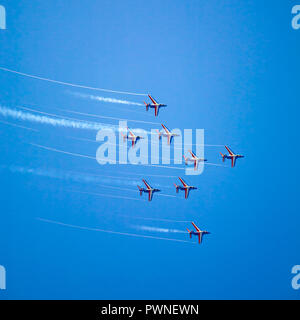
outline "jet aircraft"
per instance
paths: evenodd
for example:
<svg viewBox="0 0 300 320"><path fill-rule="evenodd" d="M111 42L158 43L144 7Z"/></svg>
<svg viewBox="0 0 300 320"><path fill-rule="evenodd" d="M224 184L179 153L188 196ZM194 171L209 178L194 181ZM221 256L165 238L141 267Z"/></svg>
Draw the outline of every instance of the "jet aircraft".
<svg viewBox="0 0 300 320"><path fill-rule="evenodd" d="M197 188L193 186L189 186L183 179L179 177L179 179L181 182L183 186L182 186L175 184L174 183L176 190L176 192L179 193L179 190L184 190L185 192L185 199L188 199L190 190L196 190Z"/></svg>
<svg viewBox="0 0 300 320"><path fill-rule="evenodd" d="M194 235L198 236L198 243L201 244L202 242L203 235L209 234L211 233L207 231L203 231L198 228L195 224L194 222L191 222L194 227L197 230L195 231L190 231L187 227L187 230L190 236L191 239L193 234Z"/></svg>
<svg viewBox="0 0 300 320"><path fill-rule="evenodd" d="M190 153L192 157L191 158L185 157L183 154L184 161L185 159L185 164L188 165L188 162L194 162L194 169L197 170L198 168L198 166L199 162L203 162L207 161L206 159L198 158L195 154L195 153L190 150L189 149L189 153Z"/></svg>
<svg viewBox="0 0 300 320"><path fill-rule="evenodd" d="M164 104L160 104L150 95L148 95L148 96L152 102L153 103L149 103L149 104L145 102L144 103L146 106L146 111L150 110L148 109L150 108L154 108L155 110L155 116L158 116L159 110L161 107L165 107L168 105Z"/></svg>
<svg viewBox="0 0 300 320"><path fill-rule="evenodd" d="M244 156L239 154L235 154L228 146L225 146L225 147L229 153L229 155L223 154L220 152L220 153L222 157L224 163L225 161L225 159L231 159L231 167L235 167L236 161L236 159L240 158L244 158Z"/></svg>
<svg viewBox="0 0 300 320"><path fill-rule="evenodd" d="M136 135L127 127L127 129L129 133L128 135L128 133L125 135L121 133L121 134L123 137L123 139L124 143L126 139L129 140L131 140L132 144L132 147L134 147L137 142L141 139L145 139L143 137Z"/></svg>
<svg viewBox="0 0 300 320"><path fill-rule="evenodd" d="M151 187L145 179L142 180L146 187L146 189L139 186L138 187L138 188L140 192L140 196L142 196L143 193L148 193L148 200L151 201L152 201L153 195L155 192L159 192L162 190L156 189Z"/></svg>
<svg viewBox="0 0 300 320"><path fill-rule="evenodd" d="M172 141L173 137L179 136L179 134L171 133L168 128L164 125L162 123L162 126L164 130L164 132L161 132L157 130L159 137L160 141L162 137L163 136L168 138L168 145L170 145Z"/></svg>

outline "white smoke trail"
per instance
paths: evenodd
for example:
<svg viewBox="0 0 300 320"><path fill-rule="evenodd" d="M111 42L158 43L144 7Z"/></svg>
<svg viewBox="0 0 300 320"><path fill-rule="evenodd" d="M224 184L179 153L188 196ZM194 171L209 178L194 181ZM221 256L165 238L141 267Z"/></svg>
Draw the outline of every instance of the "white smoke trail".
<svg viewBox="0 0 300 320"><path fill-rule="evenodd" d="M134 216L124 215L118 214L117 216L121 217L125 217L127 218L143 220L152 221L168 222L173 223L190 223L190 221L184 220L176 220L166 219L152 218L144 217Z"/></svg>
<svg viewBox="0 0 300 320"><path fill-rule="evenodd" d="M41 116L37 115L27 112L20 111L1 106L0 107L0 114L4 116L4 117L8 117L24 121L28 121L36 123L45 124L51 125L56 127L57 126L72 128L76 129L95 130L97 131L101 129L113 129L113 127L111 126L104 125L100 123L87 122L79 120L75 120L60 118L55 118L47 116Z"/></svg>
<svg viewBox="0 0 300 320"><path fill-rule="evenodd" d="M90 139L74 137L70 137L68 138L73 139L79 141L83 141L95 143L99 143L98 141ZM223 167L227 168L227 166L221 164L217 164L208 162L205 162L205 165L215 166L219 167ZM174 176L156 175L152 175L154 178L155 176L160 177L175 178L178 176ZM158 167L162 167L167 168L172 168L176 169L185 170L184 168L180 168L165 166L159 166ZM117 144L113 144L106 142L107 146L108 145L119 147L121 145ZM139 157L141 158L145 158L147 157L141 156ZM149 165L152 166L157 167L156 165ZM143 174L139 174L137 175L141 175ZM143 164L146 166L148 165ZM193 164L189 165L192 166L192 165ZM163 158L162 160L164 160ZM151 176L150 174L149 176Z"/></svg>
<svg viewBox="0 0 300 320"><path fill-rule="evenodd" d="M0 120L0 123L11 126L21 128L27 130L33 131L35 132L39 132L39 130L23 126L8 122Z"/></svg>
<svg viewBox="0 0 300 320"><path fill-rule="evenodd" d="M178 176L165 175L151 174L147 174L147 176L152 177L166 178L170 178L175 179L173 178L178 178ZM131 173L130 172L126 173L126 174L134 176L140 176L138 177L145 176L145 173Z"/></svg>
<svg viewBox="0 0 300 320"><path fill-rule="evenodd" d="M136 226L134 227L140 230L153 232L166 233L186 233L188 232L180 230L174 229L165 228L161 228L146 226Z"/></svg>
<svg viewBox="0 0 300 320"><path fill-rule="evenodd" d="M113 179L123 179L129 180L127 179L132 179L132 176L140 177L144 177L145 175L148 177L153 177L166 178L170 178L174 179L179 177L177 176L157 175L141 173L142 174L135 174L130 172L126 172L126 176L124 176L124 172L117 171L113 171L117 174L123 174L123 176L118 176L104 175L104 177L110 178ZM91 176L102 177L103 177L103 175L100 175L94 174ZM133 181L133 182L135 185L141 182L139 181ZM163 187L166 188L166 186ZM128 177L129 176L131 177Z"/></svg>
<svg viewBox="0 0 300 320"><path fill-rule="evenodd" d="M118 190L125 191L134 192L136 193L137 192L136 188L135 190L126 188L122 188L114 186L102 185L97 185L104 188L106 188ZM158 193L155 195L160 196L174 198L176 198L176 196L171 195L162 193ZM136 185L140 183L141 182L136 182ZM160 187L162 186L158 185L156 186ZM162 187L166 188L165 186Z"/></svg>
<svg viewBox="0 0 300 320"><path fill-rule="evenodd" d="M177 197L172 195L161 193L160 193L156 195L161 196L173 198L177 198Z"/></svg>
<svg viewBox="0 0 300 320"><path fill-rule="evenodd" d="M104 123L96 122L91 122L75 118L67 117L62 118L62 116L57 114L49 113L41 111L31 108L19 106L18 108L28 111L48 116L54 117L60 119L79 122L85 124L91 125L91 128L96 128L100 127L100 129L112 129L117 132L120 132L127 131L127 128L122 128L118 126ZM150 131L142 130L142 133L151 134L153 133ZM141 129L134 129L135 133L137 134L141 132ZM57 110L62 110L63 112L63 109L59 109ZM97 130L99 129L95 129L93 130Z"/></svg>
<svg viewBox="0 0 300 320"><path fill-rule="evenodd" d="M137 190L136 190L125 188L118 187L114 186L104 185L99 185L97 186L101 187L105 189L106 188L118 190L122 191L126 191L135 192L136 194ZM137 185L139 182L136 182Z"/></svg>
<svg viewBox="0 0 300 320"><path fill-rule="evenodd" d="M123 121L132 122L157 125L161 125L159 123L147 121L138 120L128 119L119 118L106 116L97 115L93 114L78 112L66 109L58 109L58 110L70 113L87 116L97 118L107 119L114 120Z"/></svg>
<svg viewBox="0 0 300 320"><path fill-rule="evenodd" d="M14 165L4 167L14 173L30 174L57 179L69 180L77 182L90 183L96 183L94 184L102 183L106 183L102 187L113 188L118 188L116 187L111 187L107 185L111 182L111 178L115 178L114 183L117 183L121 185L135 186L139 182L126 179L123 177L111 176L103 175L99 176L95 175L91 175L86 173L82 173L71 171L63 171L49 168L45 169L39 168L31 168L18 166ZM120 188L121 190L125 190L124 188Z"/></svg>
<svg viewBox="0 0 300 320"><path fill-rule="evenodd" d="M6 68L0 66L0 70L11 73L39 80L58 84L68 86L86 89L97 91L98 91L123 94L139 96L145 96L148 94L144 93L136 93L123 91L119 91L113 90L87 86L64 82L50 79L37 76L20 72Z"/></svg>
<svg viewBox="0 0 300 320"><path fill-rule="evenodd" d="M64 223L52 220L45 219L41 218L37 218L37 220L47 223L55 224L58 225L71 228L84 230L89 231L101 232L119 235L134 237L160 240L178 242L184 243L195 244L194 242L187 241L183 240L175 239L160 237L150 236L121 232L100 229L96 228L92 228L74 225Z"/></svg>
<svg viewBox="0 0 300 320"><path fill-rule="evenodd" d="M87 192L72 190L68 190L68 192L83 194L91 195L95 196L104 197L120 199L131 200L137 201L141 201L145 202L146 200L135 198L128 197L124 196L115 195L99 193Z"/></svg>
<svg viewBox="0 0 300 320"><path fill-rule="evenodd" d="M86 158L94 160L97 160L96 157L75 153L65 151L49 147L33 143L28 143L31 145L38 148L44 149L50 151L64 154L79 157ZM185 170L185 168L175 167L165 166L161 165L143 164L133 164L131 165L140 166L152 167L165 168L181 170ZM105 161L107 159L97 159Z"/></svg>
<svg viewBox="0 0 300 320"><path fill-rule="evenodd" d="M81 154L68 152L67 151L59 150L57 149L44 146L32 143L29 143L29 144L38 148L44 149L50 151L51 151L68 155L79 157L95 160L97 160L96 157L89 156Z"/></svg>
<svg viewBox="0 0 300 320"><path fill-rule="evenodd" d="M99 143L98 141L90 139L74 137L69 137L72 139L74 139L80 141L84 141L94 143ZM171 146L170 145L170 150L174 149L175 150L183 150L183 148L178 148ZM218 145L201 145L205 147L217 146ZM153 143L151 140L151 144L156 145L161 145L158 143ZM114 146L119 147L119 144L114 144ZM211 165L211 163L207 163L207 162L205 163ZM146 132L149 134L152 134L148 132ZM155 135L154 133L153 135Z"/></svg>
<svg viewBox="0 0 300 320"><path fill-rule="evenodd" d="M129 105L139 106L143 106L145 105L141 103L124 100L112 98L97 96L85 94L83 94L75 92L71 92L69 93L73 95L76 97L93 100L96 101L111 103Z"/></svg>

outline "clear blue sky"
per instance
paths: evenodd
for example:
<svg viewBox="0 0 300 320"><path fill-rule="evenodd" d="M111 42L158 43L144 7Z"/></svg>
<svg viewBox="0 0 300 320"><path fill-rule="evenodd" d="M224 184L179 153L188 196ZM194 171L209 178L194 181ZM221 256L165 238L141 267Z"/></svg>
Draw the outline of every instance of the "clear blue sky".
<svg viewBox="0 0 300 320"><path fill-rule="evenodd" d="M228 144L236 151L245 155L234 169L207 166L202 176L186 178L200 190L192 193L189 201L164 197L155 197L152 203L74 193L69 191L104 193L140 199L136 192L116 190L103 190L104 181L85 181L81 175L118 175L126 178L115 183L117 187L135 190L136 173L143 173L153 185L160 185L169 194L175 194L174 189L168 189L176 179L146 176L153 175L178 175L177 170L126 166L101 166L93 160L73 157L35 148L27 143L32 142L64 150L95 156L97 144L75 140L69 137L95 139L96 132L47 126L0 117L0 120L40 130L36 132L0 124L1 215L0 234L0 264L7 268L7 291L0 291L0 299L221 299L284 298L299 299L300 293L291 288L291 268L300 262L299 241L299 114L300 32L291 28L291 8L297 1L222 0L192 1L93 1L28 1L0 0L7 10L7 31L0 30L0 65L9 68L58 80L126 91L149 92L169 106L160 113L159 119L171 128L204 128L207 144ZM152 114L141 113L145 108L97 102L76 98L66 91L95 94L91 91L75 89L21 77L0 71L0 104L7 107L30 106L41 111L65 115L53 108L61 108L116 117L156 121ZM195 221L200 227L211 231L201 246L189 244L130 237L76 229L40 222L37 217L81 226L187 240L187 234L166 234L135 230L137 225L184 230L191 225L134 219L133 216ZM218 153L224 149L210 147L205 150L207 159L214 163L222 163ZM100 94L104 96L141 102L142 98L111 94ZM48 173L43 175L21 172L21 168ZM85 120L91 118L72 116Z"/></svg>

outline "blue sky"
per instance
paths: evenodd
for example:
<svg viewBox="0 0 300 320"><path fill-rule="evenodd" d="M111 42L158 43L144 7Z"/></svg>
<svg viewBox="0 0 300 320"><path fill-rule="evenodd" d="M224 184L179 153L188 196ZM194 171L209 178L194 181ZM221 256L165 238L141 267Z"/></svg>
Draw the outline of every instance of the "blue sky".
<svg viewBox="0 0 300 320"><path fill-rule="evenodd" d="M171 128L204 128L206 144L228 145L247 157L238 161L236 169L207 166L201 176L185 178L192 184L198 186L198 191L191 193L190 201L164 197L155 197L153 203L143 202L136 191L103 190L103 184L135 190L136 174L143 174L154 186L158 185L170 195L176 195L172 185L176 178L149 177L151 175L178 175L178 170L125 166L100 166L95 160L80 158L36 148L30 142L71 152L95 156L98 144L90 142L75 140L70 137L95 140L96 132L84 130L58 127L1 117L0 120L37 130L33 131L0 123L1 218L0 231L0 263L7 269L7 290L0 292L1 299L299 299L299 293L291 288L291 268L299 263L299 222L298 185L299 181L298 118L300 61L299 54L300 32L291 28L291 10L295 1L180 1L96 1L92 4L77 0L71 4L56 0L23 2L1 0L7 11L7 31L0 30L0 66L52 79L98 87L131 92L149 92L168 105L156 119L142 107L91 101L70 95L69 91L140 102L144 97L94 92L31 79L0 71L0 105L11 108L24 106L45 112L92 121L99 120L60 112L56 108L108 116L166 123ZM179 243L76 229L44 222L40 218L79 226L152 236L189 240L186 234L167 234L138 230L138 226L184 230L191 224L144 220L135 217L194 221L202 228L212 231L200 246L189 243ZM213 163L222 163L219 154L225 148L207 147L204 155ZM134 200L92 195L87 193L113 194ZM116 121L100 120L108 124L116 124ZM122 177L115 181L107 176ZM138 125L149 130L151 125Z"/></svg>

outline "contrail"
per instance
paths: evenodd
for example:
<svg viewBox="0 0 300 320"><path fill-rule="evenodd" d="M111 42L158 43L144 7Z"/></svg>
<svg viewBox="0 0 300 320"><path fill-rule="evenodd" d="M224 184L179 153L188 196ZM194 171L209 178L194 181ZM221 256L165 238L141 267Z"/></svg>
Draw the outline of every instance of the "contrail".
<svg viewBox="0 0 300 320"><path fill-rule="evenodd" d="M161 196L167 197L176 198L176 196L166 194L160 193L156 195Z"/></svg>
<svg viewBox="0 0 300 320"><path fill-rule="evenodd" d="M45 219L41 218L37 218L37 220L47 223L55 224L58 225L71 228L84 230L89 231L101 232L119 235L134 237L160 240L178 242L184 243L195 244L194 242L191 242L183 240L169 238L150 236L121 232L106 230L95 228L86 227L69 224L64 223L52 220Z"/></svg>
<svg viewBox="0 0 300 320"><path fill-rule="evenodd" d="M72 137L71 136L68 138L79 141L82 141L94 143L100 144L98 143L102 143L104 142L100 141L84 138ZM114 146L116 147L120 147L120 144L115 143L111 143L105 142L107 146L108 145ZM140 156L140 158L146 158L148 157ZM125 140L125 146L127 142Z"/></svg>
<svg viewBox="0 0 300 320"><path fill-rule="evenodd" d="M81 85L65 82L55 80L41 77L33 75L20 72L6 68L0 66L0 70L8 72L26 77L27 77L48 82L54 83L67 86L80 88L98 91L106 92L123 94L139 96L145 96L148 94L144 93L136 93L123 91L119 91L107 89L102 88L92 87Z"/></svg>
<svg viewBox="0 0 300 320"><path fill-rule="evenodd" d="M65 109L59 109L57 110L62 111L75 114L81 115L98 118L114 120L123 121L131 122L142 123L147 124L160 125L159 123L146 121L138 120L128 119L112 117L99 115L92 114L79 112L74 111Z"/></svg>
<svg viewBox="0 0 300 320"><path fill-rule="evenodd" d="M228 168L226 166L219 164L212 163L208 162L205 162L205 165L209 165L214 166Z"/></svg>
<svg viewBox="0 0 300 320"><path fill-rule="evenodd" d="M166 178L178 178L178 176L159 175L151 174L147 174L143 173L139 174L136 173L126 172L126 176L114 176L106 175L104 176L109 178L124 179L128 179L128 176L133 176L142 177L144 176ZM117 171L113 171L118 174L124 174L124 172ZM102 177L103 175L92 174L94 175L92 176L97 176ZM139 183L138 181L137 183Z"/></svg>
<svg viewBox="0 0 300 320"><path fill-rule="evenodd" d="M69 137L76 140L90 142L94 143L98 143L98 141L90 139L74 137ZM174 149L175 150L182 150L182 152L184 148L177 148L174 146L175 147L169 146L166 147L170 147L170 150ZM214 146L215 147L219 145L202 145L204 147L210 147ZM150 142L151 144L160 146L160 144L158 143L153 143L151 140ZM147 132L147 134L152 134L151 132ZM115 144L115 146L119 146L119 144ZM62 111L63 111L63 109L59 109ZM120 119L115 119L118 120L122 120ZM156 135L155 132L154 135ZM201 146L201 145L197 145L200 146ZM211 163L206 163L209 164Z"/></svg>
<svg viewBox="0 0 300 320"><path fill-rule="evenodd" d="M74 139L74 140L90 142L95 143L99 143L98 141L90 139L74 137L69 137L70 139ZM223 167L227 168L228 167L220 164L216 164L208 162L205 162L205 165L217 166L218 167ZM174 176L156 175L151 175L154 177L164 177L171 178L175 178L178 176ZM174 167L162 166L165 168L170 168L186 170L183 168L178 168ZM105 144L110 145L118 147L121 145L117 144L113 144L107 143ZM142 158L146 158L147 157L139 156ZM136 174L139 175L144 175L142 174ZM150 165L153 166L157 166L155 165ZM163 158L162 160L164 160ZM161 167L160 165L159 167ZM151 176L150 174L149 176Z"/></svg>
<svg viewBox="0 0 300 320"><path fill-rule="evenodd" d="M5 117L9 117L20 120L27 121L55 126L67 127L76 129L95 130L97 131L101 129L113 129L113 127L99 123L88 122L79 120L75 120L60 118L55 118L47 116L41 116L33 114L28 112L18 111L18 110L0 106L0 114Z"/></svg>
<svg viewBox="0 0 300 320"><path fill-rule="evenodd" d="M176 220L166 219L152 218L142 217L136 216L124 215L119 214L115 216L124 217L125 217L133 219L145 220L150 221L158 221L162 222L179 223L190 223L190 221L184 220Z"/></svg>
<svg viewBox="0 0 300 320"><path fill-rule="evenodd" d="M90 173L91 176L96 177L103 177L113 179L126 180L131 179L131 178L124 176L117 176L105 175L107 174L103 175L104 174L100 175L94 174L91 175ZM132 184L136 185L137 183L138 185L139 181L131 180Z"/></svg>
<svg viewBox="0 0 300 320"><path fill-rule="evenodd" d="M30 145L43 149L50 151L78 157L86 158L94 160L98 160L96 159L98 158L90 156L76 153L69 152L41 145L33 143L29 143L29 145ZM136 164L136 166L156 167L161 168L165 168L181 170L185 170L185 168L175 167L165 166L161 165L143 164ZM105 159L98 159L101 160L107 160ZM132 164L130 165L135 165L133 164ZM128 164L130 164L129 162Z"/></svg>
<svg viewBox="0 0 300 320"><path fill-rule="evenodd" d="M97 185L100 187L113 189L122 191L126 191L135 192L135 193L139 190L136 190L125 188L118 187L105 185ZM175 198L177 197L172 195L162 193L158 193L157 196L161 196ZM137 185L140 182L136 182ZM165 189L165 186L164 187Z"/></svg>
<svg viewBox="0 0 300 320"><path fill-rule="evenodd" d="M152 177L167 178L178 178L178 176L164 175L150 174L146 174L148 176ZM145 174L146 173L127 173L125 174L136 176L145 176Z"/></svg>
<svg viewBox="0 0 300 320"><path fill-rule="evenodd" d="M209 147L224 147L224 145L220 145L210 144L203 144L205 145L201 144L192 144L192 146L196 146L197 148L197 146L202 147L200 146Z"/></svg>
<svg viewBox="0 0 300 320"><path fill-rule="evenodd" d="M18 108L28 111L44 115L54 117L65 120L72 121L80 122L81 123L90 125L95 128L106 129L112 129L117 132L121 132L125 130L125 128L121 128L118 126L104 123L87 121L75 118L68 117L64 117L60 115L45 112L41 111L31 108L19 106ZM150 135L152 134L151 131L142 130L142 132L147 134ZM141 130L142 129L140 129L134 129L137 135ZM56 108L57 110L66 111L66 110ZM97 129L92 129L95 130L99 130Z"/></svg>
<svg viewBox="0 0 300 320"><path fill-rule="evenodd" d="M139 106L143 106L145 105L141 103L124 100L112 98L97 96L85 94L83 94L75 92L71 92L70 94L74 95L74 96L86 99L88 99L96 101L112 103L118 104L131 105Z"/></svg>
<svg viewBox="0 0 300 320"><path fill-rule="evenodd" d="M68 190L68 192L72 192L75 193L91 195L96 196L107 197L112 198L123 199L128 200L141 201L145 202L147 200L143 200L141 199L128 197L115 195L99 193L87 192L78 191L74 190Z"/></svg>
<svg viewBox="0 0 300 320"><path fill-rule="evenodd" d="M123 191L137 192L137 190L130 189L126 188L123 188L114 186L102 185L98 185L99 187L113 189ZM137 184L139 183L138 181Z"/></svg>
<svg viewBox="0 0 300 320"><path fill-rule="evenodd" d="M96 157L94 157L86 155L75 153L73 153L65 151L52 148L36 144L32 143L29 143L30 145L43 149L50 151L61 153L68 155L79 157L86 158L94 160L97 160Z"/></svg>
<svg viewBox="0 0 300 320"><path fill-rule="evenodd" d="M19 173L34 174L34 175L46 177L58 179L69 180L77 182L92 183L98 184L99 183L104 183L107 184L102 186L104 187L111 188L116 188L118 187L111 187L107 185L108 183L111 183L111 178L117 179L113 182L123 185L133 186L137 184L139 181L134 181L127 179L123 177L112 176L102 175L92 175L85 173L80 173L72 171L63 171L49 168L45 169L39 168L31 168L18 166L14 165L9 166L5 166L5 168L8 168L11 172L15 173ZM123 190L127 190L124 188L119 188L119 189Z"/></svg>
<svg viewBox="0 0 300 320"><path fill-rule="evenodd" d="M188 232L180 230L174 229L165 228L161 228L146 226L136 226L134 227L140 230L153 232L166 233L186 233Z"/></svg>
<svg viewBox="0 0 300 320"><path fill-rule="evenodd" d="M0 123L7 125L16 127L21 128L27 130L33 131L35 132L39 132L39 130L23 126L22 126L12 123L0 120Z"/></svg>
<svg viewBox="0 0 300 320"><path fill-rule="evenodd" d="M51 151L68 155L85 158L91 159L97 161L97 158L95 157L90 156L76 153L69 152L53 148L37 144L33 143L29 143L29 145L30 145L43 149L50 151ZM129 164L139 166L154 167L172 169L181 170L185 170L185 168L177 167L166 166L162 165L146 164L135 164L127 163ZM222 167L227 167L225 166L224 166L216 164L206 163L207 164ZM98 160L108 160L106 159L99 159Z"/></svg>

